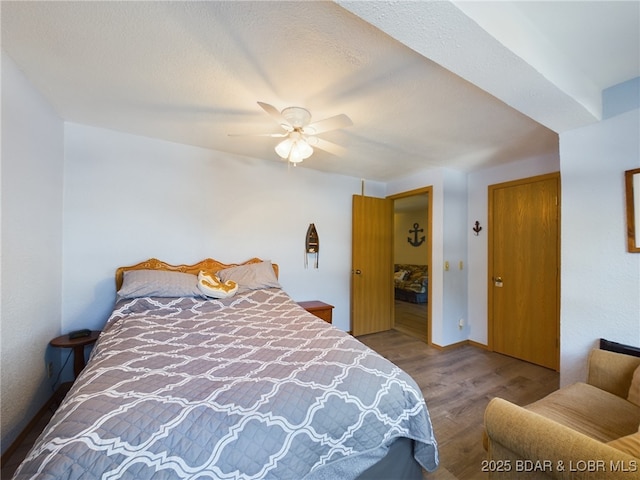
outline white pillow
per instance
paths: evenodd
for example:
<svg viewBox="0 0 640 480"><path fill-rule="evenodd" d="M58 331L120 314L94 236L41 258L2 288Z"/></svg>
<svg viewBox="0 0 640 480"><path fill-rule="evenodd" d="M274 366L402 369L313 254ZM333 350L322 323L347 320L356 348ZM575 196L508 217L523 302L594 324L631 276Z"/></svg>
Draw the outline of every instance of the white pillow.
<svg viewBox="0 0 640 480"><path fill-rule="evenodd" d="M198 277L198 288L205 296L213 298L227 298L233 296L238 290L238 284L232 280L229 280L223 283L215 274L209 273L204 271L200 271Z"/></svg>

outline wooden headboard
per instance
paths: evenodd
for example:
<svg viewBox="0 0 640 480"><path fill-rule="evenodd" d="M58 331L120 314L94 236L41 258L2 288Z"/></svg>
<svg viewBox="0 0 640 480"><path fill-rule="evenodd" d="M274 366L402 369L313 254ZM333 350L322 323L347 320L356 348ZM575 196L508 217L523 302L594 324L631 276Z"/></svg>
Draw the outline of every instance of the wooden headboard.
<svg viewBox="0 0 640 480"><path fill-rule="evenodd" d="M147 260L131 266L117 267L115 276L116 286L116 292L122 287L124 272L130 270L164 270L181 272L186 273L190 273L196 275L202 270L215 272L222 269L233 267L241 265L245 265L262 262L260 258L253 258L241 264L226 264L210 258L205 259L193 265L172 265L153 258ZM279 270L277 264L272 264L276 277L278 277Z"/></svg>

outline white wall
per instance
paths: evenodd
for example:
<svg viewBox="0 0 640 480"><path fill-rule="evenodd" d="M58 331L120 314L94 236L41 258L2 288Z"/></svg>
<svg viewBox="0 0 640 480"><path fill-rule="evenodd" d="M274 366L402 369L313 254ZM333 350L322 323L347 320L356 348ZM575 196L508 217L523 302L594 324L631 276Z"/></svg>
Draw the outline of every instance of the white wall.
<svg viewBox="0 0 640 480"><path fill-rule="evenodd" d="M640 104L640 76L619 84L610 87L602 91L603 105L603 118L607 119L623 113L637 109Z"/></svg>
<svg viewBox="0 0 640 480"><path fill-rule="evenodd" d="M153 256L171 263L193 263L209 256L230 264L256 256L280 264L280 284L297 300L318 299L334 305L334 326L349 331L349 299L351 256L351 197L361 191L360 179L326 174L299 167L288 167L285 163L237 157L208 150L69 123L65 131L64 268L64 288L62 300L62 325L64 331L85 327L98 329L102 327L113 305L115 292L114 273L116 267L136 263ZM319 269L304 269L304 239L309 223L315 223L320 239ZM367 183L367 193L377 185Z"/></svg>
<svg viewBox="0 0 640 480"><path fill-rule="evenodd" d="M451 345L468 339L467 312L468 308L467 291L468 278L467 261L467 174L451 170L444 170L444 177L444 249L443 253L444 257L443 276L444 281L443 294L443 345ZM459 320L463 321L463 327L459 328Z"/></svg>
<svg viewBox="0 0 640 480"><path fill-rule="evenodd" d="M640 346L640 255L626 252L624 171L640 167L640 109L635 109L596 124L564 133L560 137L560 150L562 181L562 252L561 301L561 384L565 385L586 378L586 360L589 350L596 346L599 338Z"/></svg>
<svg viewBox="0 0 640 480"><path fill-rule="evenodd" d="M52 394L46 374L46 363L59 353L47 347L49 341L60 333L62 225L63 153L63 123L29 83L10 58L2 53L2 64L1 245L1 305L0 309L1 365L1 423L2 453L7 448Z"/></svg>
<svg viewBox="0 0 640 480"><path fill-rule="evenodd" d="M465 234L467 238L468 252L468 338L482 345L488 345L488 283L488 244L487 239L488 225L488 187L495 184L560 171L559 157L555 155L545 157L537 157L497 167L482 170L468 174L468 216ZM477 220L482 228L479 235L475 235L472 228Z"/></svg>

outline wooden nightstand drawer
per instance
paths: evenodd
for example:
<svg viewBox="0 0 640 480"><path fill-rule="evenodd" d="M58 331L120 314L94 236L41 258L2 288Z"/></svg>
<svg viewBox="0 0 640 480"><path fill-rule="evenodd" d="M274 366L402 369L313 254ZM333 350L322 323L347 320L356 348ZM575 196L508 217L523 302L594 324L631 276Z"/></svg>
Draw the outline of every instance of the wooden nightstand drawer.
<svg viewBox="0 0 640 480"><path fill-rule="evenodd" d="M332 312L333 306L320 301L304 301L302 302L298 302L299 305L309 312L318 317L324 320L329 323L332 323Z"/></svg>

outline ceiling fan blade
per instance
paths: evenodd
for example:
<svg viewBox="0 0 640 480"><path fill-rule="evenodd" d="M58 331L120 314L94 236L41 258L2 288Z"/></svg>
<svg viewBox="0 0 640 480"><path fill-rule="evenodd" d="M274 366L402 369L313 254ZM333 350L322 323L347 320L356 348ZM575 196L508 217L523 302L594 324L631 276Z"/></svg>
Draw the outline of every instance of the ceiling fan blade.
<svg viewBox="0 0 640 480"><path fill-rule="evenodd" d="M314 135L337 129L348 127L353 125L353 123L347 115L343 114L338 115L314 122L304 127L303 129L306 134Z"/></svg>
<svg viewBox="0 0 640 480"><path fill-rule="evenodd" d="M290 124L275 107L269 104L262 102L257 102L264 110L268 114L283 128L290 131L294 128Z"/></svg>
<svg viewBox="0 0 640 480"><path fill-rule="evenodd" d="M319 138L317 137L311 136L307 137L307 141L312 147L320 149L337 156L343 156L346 154L347 150L343 147L334 143Z"/></svg>
<svg viewBox="0 0 640 480"><path fill-rule="evenodd" d="M236 137L249 136L260 136L264 137L281 138L287 137L290 134L286 133L274 133L270 134L266 133L262 134L254 134L251 133L247 134L228 134L228 136Z"/></svg>

